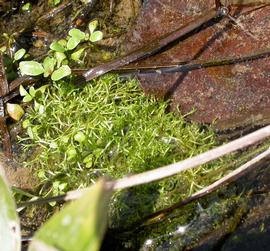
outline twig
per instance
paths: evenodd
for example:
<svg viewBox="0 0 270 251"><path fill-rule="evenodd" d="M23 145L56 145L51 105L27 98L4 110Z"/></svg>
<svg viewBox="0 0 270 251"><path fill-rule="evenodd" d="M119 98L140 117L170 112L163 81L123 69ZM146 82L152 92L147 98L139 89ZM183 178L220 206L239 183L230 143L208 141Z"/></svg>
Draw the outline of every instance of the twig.
<svg viewBox="0 0 270 251"><path fill-rule="evenodd" d="M120 67L145 57L148 57L159 51L166 46L176 40L181 38L214 18L221 17L227 14L227 9L222 7L218 9L214 8L207 11L207 13L203 14L194 20L183 26L174 31L167 34L149 44L122 57L111 61L102 65L100 65L89 70L83 74L84 81L88 81Z"/></svg>
<svg viewBox="0 0 270 251"><path fill-rule="evenodd" d="M6 118L7 118L5 114L4 103L3 97L9 93L9 89L8 82L6 77L4 64L3 60L3 56L4 55L0 54L0 131L2 139L3 145L3 149L7 157L11 157L12 153L12 149L9 131L6 122Z"/></svg>
<svg viewBox="0 0 270 251"><path fill-rule="evenodd" d="M148 216L139 222L144 222L141 224L137 223L133 225L141 225L139 226L147 225L154 222L153 219L161 220L161 219L165 217L169 214L176 209L178 209L194 201L204 197L215 191L216 191L221 188L221 187L229 184L243 176L257 167L256 163L258 163L262 160L270 156L270 148L268 148L268 149L249 161L227 175L208 186L204 188L183 200L182 200L167 208L156 212Z"/></svg>
<svg viewBox="0 0 270 251"><path fill-rule="evenodd" d="M156 169L142 173L133 175L129 177L126 177L116 181L114 188L117 189L122 189L135 186L144 184L163 179L177 174L184 171L188 170L207 163L211 161L219 158L225 155L246 147L266 138L270 136L270 125L265 127L247 135L235 140L231 142L206 152L180 162L169 165Z"/></svg>
<svg viewBox="0 0 270 251"><path fill-rule="evenodd" d="M159 168L149 171L143 173L137 174L114 181L108 182L109 186L113 185L114 190L123 189L140 185L150 183L156 181L175 175L179 173L196 167L207 163L211 161L219 158L225 155L244 148L260 141L270 136L270 125L265 127L231 142L213 149L206 152L180 162L179 162ZM77 199L81 197L83 193L88 189L71 191L65 194L60 196L41 199L34 201L25 202L18 205L19 208L34 204L40 204L55 201L67 201Z"/></svg>

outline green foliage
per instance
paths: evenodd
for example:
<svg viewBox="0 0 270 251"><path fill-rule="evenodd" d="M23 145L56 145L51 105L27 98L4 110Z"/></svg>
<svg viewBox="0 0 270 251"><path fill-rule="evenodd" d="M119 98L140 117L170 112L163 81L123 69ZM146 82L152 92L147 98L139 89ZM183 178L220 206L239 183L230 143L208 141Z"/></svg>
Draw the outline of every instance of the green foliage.
<svg viewBox="0 0 270 251"><path fill-rule="evenodd" d="M30 11L31 9L31 3L27 2L29 3L24 4L22 7L22 11Z"/></svg>
<svg viewBox="0 0 270 251"><path fill-rule="evenodd" d="M102 241L107 225L108 206L112 194L112 190L104 180L99 180L95 185L91 186L87 192L79 199L66 205L38 230L30 244L29 251L52 250L71 251L75 250L80 251L98 251L101 245ZM8 185L4 176L4 171L0 165L0 204L0 230L1 250L10 251L21 251L21 239L20 224L16 209L15 203ZM60 188L64 184L58 184L55 188Z"/></svg>
<svg viewBox="0 0 270 251"><path fill-rule="evenodd" d="M114 75L107 75L102 78L94 80L83 88L77 88L69 83L60 81L57 85L51 86L43 96L36 100L43 108L42 114L34 108L30 110L23 125L27 128L27 134L19 139L26 152L32 152L32 158L27 160L27 165L40 167L38 171L43 170L42 180L53 183L56 179L67 184L66 190L88 186L98 177L106 174L115 178L119 178L130 173L138 173L184 159L207 150L216 144L213 132L200 129L198 125L185 122L184 118L167 112L167 102L158 102L153 98L145 97L135 80L122 80ZM196 176L208 171L217 169L219 165L201 169L194 174L190 172L157 188L157 193L169 192L170 182L180 187L184 195L199 187L193 182ZM166 196L168 202L170 197Z"/></svg>
<svg viewBox="0 0 270 251"><path fill-rule="evenodd" d="M22 74L22 75L37 76L43 73L44 73L44 69L42 65L42 64L39 63L35 61L23 61L19 63L19 68Z"/></svg>
<svg viewBox="0 0 270 251"><path fill-rule="evenodd" d="M43 63L44 71L44 77L47 77L51 75L54 71L55 66L57 62L57 60L55 58L48 56L44 59Z"/></svg>
<svg viewBox="0 0 270 251"><path fill-rule="evenodd" d="M97 28L98 22L94 21L89 24L89 32L83 32L78 29L74 28L69 31L67 38L52 42L50 46L50 50L49 55L43 60L43 64L35 61L23 61L19 63L19 68L22 74L22 75L37 76L43 74L44 77L48 77L51 76L52 81L57 81L67 76L71 75L71 69L67 65L71 60L79 62L84 52L85 48L79 48L76 52L75 49L83 42L90 41L91 43L95 43L99 41L103 38L103 32L94 30ZM18 61L24 56L26 52L24 49L21 49L15 54L14 61Z"/></svg>
<svg viewBox="0 0 270 251"><path fill-rule="evenodd" d="M71 74L71 70L69 66L67 65L63 65L58 69L56 70L52 73L51 78L53 81L57 81Z"/></svg>
<svg viewBox="0 0 270 251"><path fill-rule="evenodd" d="M62 2L62 0L48 0L49 4L55 6L56 6Z"/></svg>
<svg viewBox="0 0 270 251"><path fill-rule="evenodd" d="M50 49L57 52L65 52L65 49L59 42L55 41L51 43L53 44L50 45Z"/></svg>
<svg viewBox="0 0 270 251"><path fill-rule="evenodd" d="M19 60L25 55L26 51L26 50L22 48L23 49L19 49L14 55L14 60L17 61Z"/></svg>
<svg viewBox="0 0 270 251"><path fill-rule="evenodd" d="M16 212L16 208L15 203L12 197L12 194L7 183L6 182L4 174L4 171L0 165L0 195L1 193L0 200L0 236L1 250L10 251L21 251L20 225L18 216Z"/></svg>
<svg viewBox="0 0 270 251"><path fill-rule="evenodd" d="M29 248L29 251L51 250L60 251L98 251L102 242L103 236L106 230L107 222L108 207L112 192L112 190L108 188L103 180L101 180L91 187L82 198L65 206L59 213L57 213L47 222L42 227L36 234L33 239Z"/></svg>
<svg viewBox="0 0 270 251"><path fill-rule="evenodd" d="M37 97L44 94L45 91L48 86L49 85L45 85L37 89L36 89L32 86L30 87L28 93L27 90L21 85L20 84L19 91L21 96L24 97L23 100L23 102L29 102L33 100Z"/></svg>

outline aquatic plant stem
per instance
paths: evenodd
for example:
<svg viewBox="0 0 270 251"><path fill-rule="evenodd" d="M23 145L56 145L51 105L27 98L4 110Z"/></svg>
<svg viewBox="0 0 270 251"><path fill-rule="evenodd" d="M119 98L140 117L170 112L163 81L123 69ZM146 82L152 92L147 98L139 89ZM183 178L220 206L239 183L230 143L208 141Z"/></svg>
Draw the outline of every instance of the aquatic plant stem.
<svg viewBox="0 0 270 251"><path fill-rule="evenodd" d="M159 168L149 171L138 174L133 175L114 181L109 181L108 184L109 186L113 185L113 189L116 190L128 188L157 181L165 178L170 177L179 173L202 165L238 150L242 149L246 147L259 142L270 136L270 125L269 125L254 132L235 140L211 150L180 162L179 162ZM41 199L34 201L25 202L18 205L19 208L34 204L41 204L54 201L67 201L76 199L80 198L87 189L86 187L85 189L72 191L60 196Z"/></svg>

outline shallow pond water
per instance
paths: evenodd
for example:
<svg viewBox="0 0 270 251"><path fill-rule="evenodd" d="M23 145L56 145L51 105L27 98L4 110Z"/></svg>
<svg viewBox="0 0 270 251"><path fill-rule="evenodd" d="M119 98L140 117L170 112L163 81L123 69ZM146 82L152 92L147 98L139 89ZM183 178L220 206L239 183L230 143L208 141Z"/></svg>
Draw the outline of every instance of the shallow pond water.
<svg viewBox="0 0 270 251"><path fill-rule="evenodd" d="M187 192L182 190L176 178L169 181L166 188L167 198L159 199L163 184L155 184L135 189L130 189L116 195L114 200L121 203L119 207L113 205L110 212L111 219L102 250L139 250L143 251L162 250L225 250L266 250L270 249L269 232L269 173L269 162L265 161L253 172L236 182L205 198L173 211L165 217L147 218L150 214L167 207L181 199ZM186 22L212 6L214 1L171 1L165 0L153 1L127 0L111 1L91 1L87 7L79 1L62 1L59 6L51 6L48 1L32 1L32 11L22 11L20 4L12 9L8 2L0 6L0 13L7 13L0 16L0 33L8 33L0 38L0 47L7 46L7 53L12 57L18 48L28 48L30 56L34 58L44 57L52 40L63 38L71 27L75 26L83 30L91 19L99 19L100 28L104 33L104 39L94 47L87 48L88 56L82 66L74 63L73 67L88 67L101 64L142 45ZM194 121L210 123L217 118L216 129L222 130L222 136L235 135L254 129L255 124L261 126L269 120L269 89L268 73L269 58L266 54L259 62L264 62L263 67L256 61L248 60L235 64L206 69L200 69L187 73L139 75L140 83L147 94L154 94L160 98L171 98L173 107L179 107L185 112L190 112L193 106L198 109L187 118ZM192 59L207 60L222 58L231 51L235 57L253 49L254 39L226 21L215 21L207 24L203 30L199 29L186 40L153 57L132 65L136 67L155 66L157 62L161 64L183 62L187 62ZM239 14L239 18L261 39L260 48L266 47L269 35L260 29L261 24L270 25L265 13L269 12L269 7L259 8L255 11L249 6L233 10L233 14ZM29 208L21 214L24 234L29 236L48 217L58 208L44 207ZM24 187L30 183L17 177L30 175L19 167L16 172L8 170L12 184L30 192L37 187ZM11 130L13 141L22 129L19 125L13 125ZM85 180L100 176L103 170L98 170L91 173L90 178L83 172ZM245 44L234 49L235 36ZM205 184L206 175L202 175L196 189ZM163 141L173 145L175 140L166 136ZM227 167L224 160L223 174L237 166ZM195 127L196 133L190 134L190 138L206 127ZM109 159L114 157L115 148L108 152ZM39 156L40 152L34 150L28 154ZM114 101L118 105L123 98L116 97ZM52 183L46 183L42 188L47 189ZM130 129L125 126L122 137ZM189 181L185 180L182 187L186 188ZM204 47L209 39L214 43ZM240 133L234 127L241 127ZM240 18L242 12L244 16L244 21ZM235 158L245 154L245 150ZM55 174L54 179L60 177ZM220 35L220 30L225 31ZM218 39L213 39L218 35Z"/></svg>

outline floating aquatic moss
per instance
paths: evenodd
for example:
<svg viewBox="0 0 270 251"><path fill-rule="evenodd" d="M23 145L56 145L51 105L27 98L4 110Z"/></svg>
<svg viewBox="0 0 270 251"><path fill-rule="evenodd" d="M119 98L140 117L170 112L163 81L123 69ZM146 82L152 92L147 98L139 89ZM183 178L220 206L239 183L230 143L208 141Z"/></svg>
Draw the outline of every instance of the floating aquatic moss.
<svg viewBox="0 0 270 251"><path fill-rule="evenodd" d="M87 186L96 180L99 176L107 175L116 179L132 173L138 173L178 161L196 155L209 149L216 145L214 132L193 123L186 122L184 116L177 116L167 111L168 103L164 101L157 101L152 97L145 97L136 80L122 79L115 75L107 75L82 87L77 87L70 83L62 81L48 88L47 92L35 98L35 104L27 113L26 118L23 123L27 133L19 138L27 158L25 165L33 168L43 184L51 184L50 189L44 188L46 192L55 195L68 190ZM211 181L205 177L208 173L223 167L221 174L225 170L224 165L228 159L219 161L154 184L142 186L124 191L115 195L115 202L110 214L116 215L115 219L130 220L135 220L146 214L169 205L192 193ZM217 173L211 180L215 179L221 173Z"/></svg>

